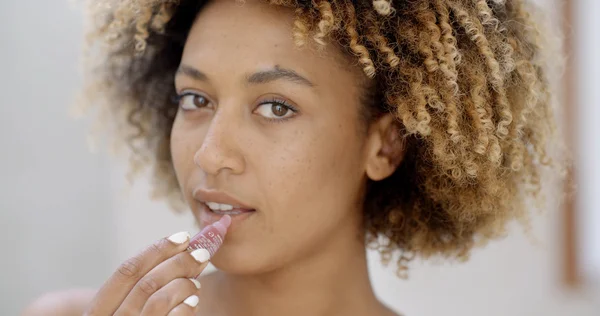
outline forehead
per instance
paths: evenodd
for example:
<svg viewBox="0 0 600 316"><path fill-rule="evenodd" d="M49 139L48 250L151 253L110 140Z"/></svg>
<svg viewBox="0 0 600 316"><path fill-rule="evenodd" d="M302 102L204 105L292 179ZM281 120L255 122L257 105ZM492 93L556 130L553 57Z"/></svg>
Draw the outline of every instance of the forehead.
<svg viewBox="0 0 600 316"><path fill-rule="evenodd" d="M345 55L334 45L319 47L311 40L306 47L300 48L294 42L294 27L295 17L293 9L270 5L261 1L247 0L244 4L234 0L210 1L199 13L190 31L182 59L183 63L197 66L208 71L207 66L218 66L221 71L230 71L236 73L240 71L251 72L264 68L271 68L277 65L293 69L310 77L317 82L321 79L347 77L354 83L362 79L360 68L351 64L355 59Z"/></svg>

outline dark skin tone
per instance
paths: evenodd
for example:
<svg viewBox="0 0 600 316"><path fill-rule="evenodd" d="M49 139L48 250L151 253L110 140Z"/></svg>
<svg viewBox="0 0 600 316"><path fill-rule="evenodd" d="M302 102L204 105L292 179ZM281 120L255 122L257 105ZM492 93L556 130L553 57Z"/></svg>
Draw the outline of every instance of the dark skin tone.
<svg viewBox="0 0 600 316"><path fill-rule="evenodd" d="M176 175L185 198L200 225L206 226L219 218L206 206L214 194L248 210L245 214L235 215L224 245L211 261L220 271L201 278L200 303L193 309L174 301L154 315L174 315L169 308L179 309L176 315L288 315L395 315L375 297L369 280L362 222L362 200L367 179L380 180L391 175L401 161L402 149L395 138L396 129L391 116L385 115L370 123L365 122L360 115L366 78L353 57L344 55L336 46L297 48L292 37L293 11L254 1L247 1L242 5L234 1L213 1L203 9L192 27L176 77L176 90L181 95L180 108L172 130L171 148ZM164 282L179 280L183 289L172 286L171 296L181 298L196 293L190 281L181 281L204 269L205 265L185 259L186 268L178 273L155 267L181 254L186 245L176 245L162 241L162 252L137 256L149 267L137 278L125 279L116 272L108 289L104 287L88 306L143 312L154 295L129 297L128 292L114 290L130 287L134 293L137 285L148 273L159 273ZM110 297L114 291L121 293L121 298ZM59 299L63 307L69 296ZM194 195L199 191L207 193L200 196Z"/></svg>

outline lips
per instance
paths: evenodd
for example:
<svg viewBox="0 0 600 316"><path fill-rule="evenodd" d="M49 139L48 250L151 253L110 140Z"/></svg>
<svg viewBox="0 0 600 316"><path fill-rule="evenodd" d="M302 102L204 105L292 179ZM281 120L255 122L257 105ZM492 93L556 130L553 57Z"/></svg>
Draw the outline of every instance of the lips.
<svg viewBox="0 0 600 316"><path fill-rule="evenodd" d="M205 202L205 205L213 212L220 215L228 215L232 216L241 214L243 213L252 211L251 209L239 208L229 204L224 204L213 202Z"/></svg>
<svg viewBox="0 0 600 316"><path fill-rule="evenodd" d="M196 188L192 193L194 199L198 202L195 211L198 221L204 226L210 225L218 221L226 215L230 215L232 222L232 229L235 231L237 227L251 218L256 214L256 208L248 204L242 202L238 199L221 191L209 190L202 188Z"/></svg>
<svg viewBox="0 0 600 316"><path fill-rule="evenodd" d="M202 203L212 212L219 215L228 215L233 216L254 211L254 208L241 202L235 198L223 192L217 191L211 191L198 188L193 191L193 197L198 201Z"/></svg>

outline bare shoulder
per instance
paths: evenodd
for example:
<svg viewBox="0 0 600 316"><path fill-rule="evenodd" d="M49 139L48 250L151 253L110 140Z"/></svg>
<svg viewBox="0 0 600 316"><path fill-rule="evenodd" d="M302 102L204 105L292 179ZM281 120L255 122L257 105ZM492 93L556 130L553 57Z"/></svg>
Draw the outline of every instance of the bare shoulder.
<svg viewBox="0 0 600 316"><path fill-rule="evenodd" d="M43 315L52 316L58 315L65 316L81 316L85 311L86 306L90 303L96 293L96 290L88 289L73 289L71 290L53 292L42 295L25 308L21 316L39 316Z"/></svg>

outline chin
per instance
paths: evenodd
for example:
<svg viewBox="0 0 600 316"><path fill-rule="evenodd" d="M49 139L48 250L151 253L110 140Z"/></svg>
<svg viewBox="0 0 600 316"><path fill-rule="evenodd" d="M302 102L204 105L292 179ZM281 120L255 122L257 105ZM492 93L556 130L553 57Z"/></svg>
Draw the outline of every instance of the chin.
<svg viewBox="0 0 600 316"><path fill-rule="evenodd" d="M264 247L255 248L247 246L237 246L224 244L211 260L212 265L219 270L228 274L241 275L254 275L267 273L278 269L283 265L282 260L277 258L276 254L267 254Z"/></svg>

